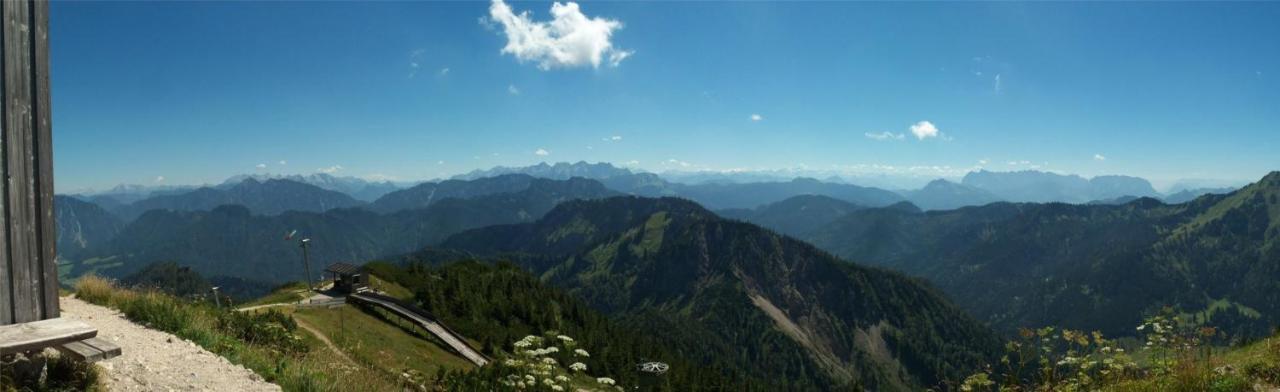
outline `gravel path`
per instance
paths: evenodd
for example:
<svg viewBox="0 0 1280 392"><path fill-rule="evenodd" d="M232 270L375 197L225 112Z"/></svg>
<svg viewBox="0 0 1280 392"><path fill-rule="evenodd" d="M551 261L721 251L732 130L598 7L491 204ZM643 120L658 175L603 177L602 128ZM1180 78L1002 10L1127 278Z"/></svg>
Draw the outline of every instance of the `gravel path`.
<svg viewBox="0 0 1280 392"><path fill-rule="evenodd" d="M122 356L98 362L109 390L114 391L281 391L280 387L267 382L251 371L206 350L193 343L170 334L142 327L126 319L116 310L89 304L75 298L63 297L61 301L62 317L81 320L99 329L98 338L112 342L122 347Z"/></svg>

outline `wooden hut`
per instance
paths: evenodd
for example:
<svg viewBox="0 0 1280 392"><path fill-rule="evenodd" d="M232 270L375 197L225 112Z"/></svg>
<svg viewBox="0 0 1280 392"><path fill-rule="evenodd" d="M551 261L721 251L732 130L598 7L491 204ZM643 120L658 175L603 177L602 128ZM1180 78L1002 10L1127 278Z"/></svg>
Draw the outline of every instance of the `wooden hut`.
<svg viewBox="0 0 1280 392"><path fill-rule="evenodd" d="M37 351L51 346L86 359L97 359L119 353L119 348L96 339L97 330L82 322L59 318L59 285L56 260L52 162L48 30L49 3L42 1L18 0L2 2L0 6L0 52L2 56L2 88L0 94L3 110L0 119L0 167L5 181L0 181L0 222L0 299L0 355Z"/></svg>
<svg viewBox="0 0 1280 392"><path fill-rule="evenodd" d="M350 293L356 293L368 291L369 287L369 278L367 272L361 267L346 263L339 262L332 264L325 269L326 273L332 274L332 278L334 282L334 289L341 292Z"/></svg>

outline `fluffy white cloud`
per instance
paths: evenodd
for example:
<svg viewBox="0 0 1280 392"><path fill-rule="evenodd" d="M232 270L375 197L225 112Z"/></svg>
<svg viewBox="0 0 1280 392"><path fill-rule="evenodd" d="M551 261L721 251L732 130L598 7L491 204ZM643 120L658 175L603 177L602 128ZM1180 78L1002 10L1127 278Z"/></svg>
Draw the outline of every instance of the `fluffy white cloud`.
<svg viewBox="0 0 1280 392"><path fill-rule="evenodd" d="M920 140L923 140L927 138L934 138L939 136L939 130L934 124L928 121L921 121L910 126L910 132Z"/></svg>
<svg viewBox="0 0 1280 392"><path fill-rule="evenodd" d="M601 139L604 141L610 141L615 142L620 141L624 138L623 137L618 135L615 135L610 137Z"/></svg>
<svg viewBox="0 0 1280 392"><path fill-rule="evenodd" d="M663 164L670 165L674 165L682 167L688 167L692 166L690 163L682 161L672 158L673 159L669 159Z"/></svg>
<svg viewBox="0 0 1280 392"><path fill-rule="evenodd" d="M547 156L551 154L548 150L541 148L540 148L536 150L535 149L534 154L540 156Z"/></svg>
<svg viewBox="0 0 1280 392"><path fill-rule="evenodd" d="M501 25L508 42L501 52L515 56L521 62L527 61L536 62L539 69L568 68L587 66L599 67L602 62L615 66L635 52L614 47L611 41L611 35L624 26L619 20L585 16L576 2L554 3L551 8L552 21L533 21L528 10L517 14L503 0L493 0L489 9L489 18L485 23L495 23Z"/></svg>
<svg viewBox="0 0 1280 392"><path fill-rule="evenodd" d="M509 85L507 89L508 93L511 95L518 95L521 93L519 89L515 86L513 85Z"/></svg>
<svg viewBox="0 0 1280 392"><path fill-rule="evenodd" d="M339 171L343 170L343 167L339 165L335 165L325 168L321 168L317 169L317 172L328 174L333 174L338 172Z"/></svg>
<svg viewBox="0 0 1280 392"><path fill-rule="evenodd" d="M266 169L267 167L268 166L264 163L261 163L254 166L258 169Z"/></svg>
<svg viewBox="0 0 1280 392"><path fill-rule="evenodd" d="M641 163L637 160L632 160L624 163L624 165L631 166L635 166L640 164Z"/></svg>
<svg viewBox="0 0 1280 392"><path fill-rule="evenodd" d="M448 74L450 72L450 68L446 67L439 70L438 73L440 76L444 76Z"/></svg>
<svg viewBox="0 0 1280 392"><path fill-rule="evenodd" d="M901 140L905 138L905 135L900 133L896 134L886 131L879 133L864 133L864 136L871 139L880 141L893 140Z"/></svg>
<svg viewBox="0 0 1280 392"><path fill-rule="evenodd" d="M1095 154L1093 157L1094 160L1099 161L1105 161L1107 158L1104 156L1100 154Z"/></svg>
<svg viewBox="0 0 1280 392"><path fill-rule="evenodd" d="M159 183L165 181L165 177L163 176L157 176L154 181L154 182Z"/></svg>
<svg viewBox="0 0 1280 392"><path fill-rule="evenodd" d="M278 163L283 166L283 165L287 165L287 161L284 160L280 160Z"/></svg>
<svg viewBox="0 0 1280 392"><path fill-rule="evenodd" d="M751 114L749 117L750 120L756 122L761 121L765 118L762 115L758 114Z"/></svg>

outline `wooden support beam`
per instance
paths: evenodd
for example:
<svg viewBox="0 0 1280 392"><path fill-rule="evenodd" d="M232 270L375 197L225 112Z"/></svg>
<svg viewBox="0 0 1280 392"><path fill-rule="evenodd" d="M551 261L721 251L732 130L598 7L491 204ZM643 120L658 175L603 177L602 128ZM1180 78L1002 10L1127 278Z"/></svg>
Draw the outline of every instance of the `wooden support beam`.
<svg viewBox="0 0 1280 392"><path fill-rule="evenodd" d="M95 337L97 333L96 329L81 321L63 318L50 319L19 324L0 326L0 355L40 349Z"/></svg>
<svg viewBox="0 0 1280 392"><path fill-rule="evenodd" d="M84 340L67 343L56 347L62 353L79 361L86 362L95 362L116 357L120 355L122 351L120 347L110 342L96 338L91 338Z"/></svg>

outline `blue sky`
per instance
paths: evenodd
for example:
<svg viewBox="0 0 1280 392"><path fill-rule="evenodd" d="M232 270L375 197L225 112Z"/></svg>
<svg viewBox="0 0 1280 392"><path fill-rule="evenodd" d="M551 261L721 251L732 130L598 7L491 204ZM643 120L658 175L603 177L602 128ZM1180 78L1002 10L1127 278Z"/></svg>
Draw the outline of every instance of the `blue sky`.
<svg viewBox="0 0 1280 392"><path fill-rule="evenodd" d="M1280 163L1280 3L1132 3L1110 4L747 2L652 3L590 2L564 7L556 24L548 2L393 2L371 3L297 2L164 3L53 2L51 23L56 185L61 192L119 184L184 184L216 182L237 173L312 173L322 169L342 175L409 180L433 178L498 165L523 165L546 161L608 161L653 171L806 168L852 172L954 176L979 167L1001 171L1033 168L1086 175L1125 174L1145 176L1160 184L1182 178L1257 179ZM537 37L537 28L557 31Z"/></svg>

